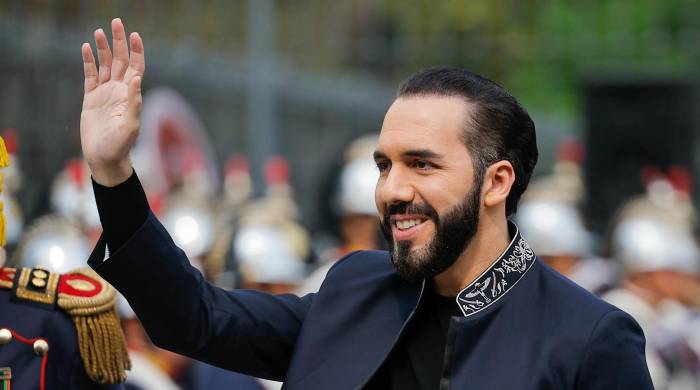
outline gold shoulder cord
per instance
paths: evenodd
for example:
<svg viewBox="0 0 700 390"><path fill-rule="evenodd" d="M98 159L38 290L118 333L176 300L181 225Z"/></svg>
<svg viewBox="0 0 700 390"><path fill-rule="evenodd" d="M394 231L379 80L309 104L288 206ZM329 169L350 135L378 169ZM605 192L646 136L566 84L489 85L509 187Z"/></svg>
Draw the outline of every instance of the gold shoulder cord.
<svg viewBox="0 0 700 390"><path fill-rule="evenodd" d="M58 306L64 310L72 317L77 330L80 353L88 375L95 382L101 384L113 384L126 381L126 370L130 370L131 366L125 341L116 311L116 290L89 268L77 270L68 275L64 275L61 284L62 288L64 283L72 289L79 291L89 291L95 287L89 282L85 281L85 277L93 282L99 283L101 289L98 293L88 296L80 296L64 292L65 289L59 288L58 299ZM84 278L70 278L81 274Z"/></svg>
<svg viewBox="0 0 700 390"><path fill-rule="evenodd" d="M5 216L3 210L3 204L0 200L0 247L4 247L6 243L6 223ZM0 137L0 168L4 168L9 166L9 155L6 148L4 141L2 137ZM2 177L0 174L0 193L2 190Z"/></svg>

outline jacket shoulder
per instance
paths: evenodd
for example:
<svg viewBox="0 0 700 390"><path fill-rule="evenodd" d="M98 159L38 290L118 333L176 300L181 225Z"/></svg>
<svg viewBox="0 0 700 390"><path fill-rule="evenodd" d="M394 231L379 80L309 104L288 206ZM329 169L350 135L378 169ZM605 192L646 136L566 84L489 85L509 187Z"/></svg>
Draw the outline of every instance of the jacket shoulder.
<svg viewBox="0 0 700 390"><path fill-rule="evenodd" d="M552 268L538 258L542 287L544 290L544 299L548 305L563 309L571 313L589 317L595 322L610 311L621 311L619 309L575 283Z"/></svg>
<svg viewBox="0 0 700 390"><path fill-rule="evenodd" d="M329 271L328 275L329 275L335 272L356 272L379 271L386 271L393 272L393 267L389 259L388 251L372 250L353 251L337 261Z"/></svg>

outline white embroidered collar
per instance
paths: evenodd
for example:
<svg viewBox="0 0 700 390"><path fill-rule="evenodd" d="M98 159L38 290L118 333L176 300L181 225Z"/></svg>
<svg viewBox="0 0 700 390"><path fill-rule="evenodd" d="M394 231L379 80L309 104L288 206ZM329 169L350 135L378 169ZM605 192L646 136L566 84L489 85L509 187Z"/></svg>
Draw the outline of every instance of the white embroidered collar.
<svg viewBox="0 0 700 390"><path fill-rule="evenodd" d="M514 231L513 238L504 252L494 262L490 267L486 270L473 282L459 293L456 298L457 304L465 317L478 313L493 304L506 294L525 274L534 263L535 255L527 243L522 237L517 227L509 221L509 230Z"/></svg>

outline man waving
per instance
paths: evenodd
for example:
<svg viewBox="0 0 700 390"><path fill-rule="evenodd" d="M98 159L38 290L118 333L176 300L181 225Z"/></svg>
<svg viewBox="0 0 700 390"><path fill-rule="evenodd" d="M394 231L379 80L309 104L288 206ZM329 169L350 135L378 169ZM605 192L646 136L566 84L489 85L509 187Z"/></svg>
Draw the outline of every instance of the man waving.
<svg viewBox="0 0 700 390"><path fill-rule="evenodd" d="M284 380L287 389L463 389L652 389L644 356L644 335L631 316L589 294L542 263L508 218L515 213L538 157L533 121L516 99L497 83L465 70L444 68L428 69L410 76L402 85L384 120L374 157L379 171L375 200L382 229L391 251L362 251L349 254L330 270L319 292L301 297L242 290L224 291L204 281L150 211L142 189L127 156L139 130L140 87L145 65L143 44L137 33L130 34L130 53L123 24L117 18L112 22L113 52L102 29L95 32L99 70L88 43L82 46L86 80L81 129L83 151L91 169L104 232L89 261L92 267L127 297L155 344L215 365L268 379Z"/></svg>

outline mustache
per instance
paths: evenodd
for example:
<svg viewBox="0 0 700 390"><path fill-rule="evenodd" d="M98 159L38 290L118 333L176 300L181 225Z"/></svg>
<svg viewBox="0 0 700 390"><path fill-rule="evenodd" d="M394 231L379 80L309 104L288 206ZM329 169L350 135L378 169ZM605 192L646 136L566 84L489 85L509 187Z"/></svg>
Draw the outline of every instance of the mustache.
<svg viewBox="0 0 700 390"><path fill-rule="evenodd" d="M412 214L423 215L432 220L436 222L439 220L438 214L434 208L429 205L425 203L417 203L401 202L403 203L398 203L387 206L387 207L383 216L383 219L387 224L390 219L390 215L401 214Z"/></svg>

